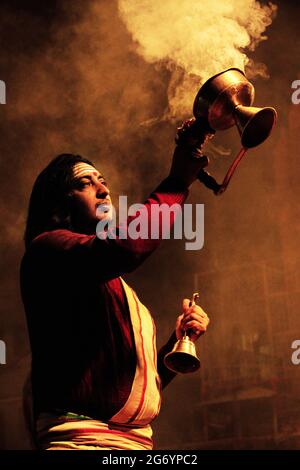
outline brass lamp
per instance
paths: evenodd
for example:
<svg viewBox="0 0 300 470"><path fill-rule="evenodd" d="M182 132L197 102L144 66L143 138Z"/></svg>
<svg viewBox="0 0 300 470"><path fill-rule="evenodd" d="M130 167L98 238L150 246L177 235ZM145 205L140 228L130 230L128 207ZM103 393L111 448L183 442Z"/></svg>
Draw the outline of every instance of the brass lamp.
<svg viewBox="0 0 300 470"><path fill-rule="evenodd" d="M225 191L235 170L248 149L258 146L268 138L276 122L277 116L276 110L271 107L258 108L252 106L255 92L253 86L247 79L244 73L237 68L230 68L212 77L204 83L198 92L194 101L193 112L196 119L205 119L213 130L224 130L236 125L241 139L242 148L234 161L229 168L222 184L218 184L214 178L203 169L199 172L198 179L205 184L208 188L213 190L216 195L221 194Z"/></svg>

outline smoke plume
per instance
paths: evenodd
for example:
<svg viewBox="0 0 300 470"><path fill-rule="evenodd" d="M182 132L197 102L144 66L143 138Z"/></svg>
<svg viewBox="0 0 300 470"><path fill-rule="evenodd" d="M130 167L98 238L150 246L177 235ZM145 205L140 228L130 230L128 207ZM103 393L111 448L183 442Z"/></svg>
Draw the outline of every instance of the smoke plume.
<svg viewBox="0 0 300 470"><path fill-rule="evenodd" d="M253 51L259 42L267 38L263 33L271 23L277 8L274 4L263 5L254 0L217 0L213 2L209 0L182 0L178 3L171 0L119 0L119 7L120 15L136 42L137 50L147 62L162 64L171 71L171 79L168 91L169 99L169 106L168 117L191 114L193 98L200 85L210 77L230 67L237 67L243 70L248 66L248 76L252 77L257 74L266 76L266 67L262 64L255 64L246 54L246 50Z"/></svg>

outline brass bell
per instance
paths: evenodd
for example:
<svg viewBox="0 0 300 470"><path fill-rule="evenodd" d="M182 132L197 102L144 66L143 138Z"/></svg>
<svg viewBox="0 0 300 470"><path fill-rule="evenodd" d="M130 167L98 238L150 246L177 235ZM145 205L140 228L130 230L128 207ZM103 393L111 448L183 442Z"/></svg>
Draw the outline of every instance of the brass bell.
<svg viewBox="0 0 300 470"><path fill-rule="evenodd" d="M177 341L174 346L171 352L167 353L164 358L164 363L168 368L174 372L179 373L188 373L196 371L200 368L200 361L197 355L195 345L190 339L185 331L183 338ZM190 302L189 306L195 305L195 302L199 295L198 293L194 293L191 301Z"/></svg>
<svg viewBox="0 0 300 470"><path fill-rule="evenodd" d="M236 68L231 68L212 77L204 83L198 92L194 101L193 112L196 119L205 120L213 130L224 130L236 125L241 139L242 149L230 167L221 185L216 182L213 177L203 170L200 171L198 179L217 194L224 192L236 168L246 152L247 149L260 145L270 134L276 122L277 116L276 110L271 107L260 108L251 106L254 100L254 87L247 79L244 73L240 70Z"/></svg>

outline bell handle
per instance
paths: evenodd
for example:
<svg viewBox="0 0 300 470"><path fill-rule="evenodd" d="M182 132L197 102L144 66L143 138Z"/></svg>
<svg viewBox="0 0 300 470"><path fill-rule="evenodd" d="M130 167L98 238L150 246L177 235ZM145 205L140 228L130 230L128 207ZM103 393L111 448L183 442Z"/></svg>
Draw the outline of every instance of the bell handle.
<svg viewBox="0 0 300 470"><path fill-rule="evenodd" d="M199 293L193 293L192 298L189 303L189 307L190 307L196 304L196 301L199 297ZM184 337L185 339L188 335L186 330L184 333L183 339Z"/></svg>

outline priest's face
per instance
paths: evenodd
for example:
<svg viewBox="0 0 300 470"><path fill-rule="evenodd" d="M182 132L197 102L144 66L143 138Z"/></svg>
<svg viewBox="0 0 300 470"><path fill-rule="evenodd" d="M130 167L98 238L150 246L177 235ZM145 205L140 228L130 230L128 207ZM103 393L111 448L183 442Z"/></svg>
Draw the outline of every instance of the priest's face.
<svg viewBox="0 0 300 470"><path fill-rule="evenodd" d="M71 210L72 224L75 230L84 233L96 233L96 226L98 221L106 219L110 220L112 217L112 203L108 186L102 174L95 168L89 164L83 162L79 162L73 166L73 187L70 194L71 198Z"/></svg>

